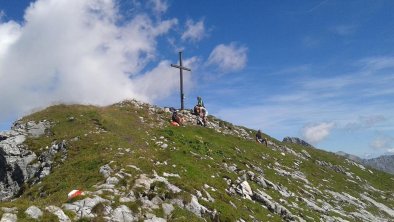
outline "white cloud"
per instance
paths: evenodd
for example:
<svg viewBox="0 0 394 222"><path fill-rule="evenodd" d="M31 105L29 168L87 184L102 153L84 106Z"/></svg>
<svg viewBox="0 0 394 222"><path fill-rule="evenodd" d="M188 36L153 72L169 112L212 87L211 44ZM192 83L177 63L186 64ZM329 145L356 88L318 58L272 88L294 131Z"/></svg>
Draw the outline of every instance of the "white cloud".
<svg viewBox="0 0 394 222"><path fill-rule="evenodd" d="M166 12L168 8L168 5L166 1L164 0L150 0L151 3L153 7L153 9L156 13L161 14Z"/></svg>
<svg viewBox="0 0 394 222"><path fill-rule="evenodd" d="M394 150L394 138L390 136L384 135L379 135L370 143L370 147L376 150L385 150L389 152L390 152Z"/></svg>
<svg viewBox="0 0 394 222"><path fill-rule="evenodd" d="M84 103L104 105L128 98L142 99L152 102L155 97L151 97L152 90L142 90L145 86L136 84L151 76L150 71L146 74L140 72L156 57L156 44L158 37L167 33L177 23L177 19L163 20L158 19L154 21L146 14L138 14L129 20L122 22L122 26L117 25L120 17L117 5L115 0L37 0L26 10L23 24L19 24L13 21L5 22L0 22L0 116L5 119L15 114L21 115L36 107L40 107L57 102L74 103ZM162 81L167 81L164 76L158 76L158 81L150 81L149 84L154 84L149 88L154 90L154 85L160 85ZM133 78L138 75L138 81L134 82ZM158 87L165 91L169 89ZM155 88L154 93L160 93Z"/></svg>
<svg viewBox="0 0 394 222"><path fill-rule="evenodd" d="M205 21L201 20L197 22L192 21L194 20L188 19L186 23L186 31L182 34L181 39L185 41L186 40L192 41L195 42L202 40L206 35L205 30L204 22Z"/></svg>
<svg viewBox="0 0 394 222"><path fill-rule="evenodd" d="M332 129L335 127L335 123L331 122L324 122L322 123L309 125L304 127L303 130L303 136L307 142L309 142L313 144L315 144L321 141L326 138L330 134Z"/></svg>
<svg viewBox="0 0 394 222"><path fill-rule="evenodd" d="M0 23L0 37L1 35L0 42L0 58L2 58L5 54L10 46L11 45L18 39L21 32L21 26L17 23L13 21L11 21L4 23ZM0 17L1 19L1 15Z"/></svg>
<svg viewBox="0 0 394 222"><path fill-rule="evenodd" d="M344 128L350 130L354 130L367 129L375 126L380 123L384 122L388 119L385 116L381 115L371 115L367 116L360 116L354 121L347 123Z"/></svg>
<svg viewBox="0 0 394 222"><path fill-rule="evenodd" d="M179 71L170 66L170 61L162 61L157 67L150 71L140 78L136 78L134 82L138 86L137 92L142 95L148 95L151 100L163 99L169 96L174 92L179 90ZM186 84L189 88L193 87L191 73L183 73L183 80L185 86ZM197 57L193 57L184 61L184 65L188 67L193 67L193 64L197 61ZM165 79L165 81L161 80Z"/></svg>
<svg viewBox="0 0 394 222"><path fill-rule="evenodd" d="M376 71L379 71L385 69L394 68L394 57L372 57L368 58L362 59L357 63L365 69L366 73L371 74L375 74Z"/></svg>
<svg viewBox="0 0 394 222"><path fill-rule="evenodd" d="M223 72L229 72L238 71L244 68L247 62L247 48L243 46L239 46L234 43L232 43L228 45L221 44L215 47L211 53L210 54L207 64L210 65L214 65L218 66L219 70Z"/></svg>

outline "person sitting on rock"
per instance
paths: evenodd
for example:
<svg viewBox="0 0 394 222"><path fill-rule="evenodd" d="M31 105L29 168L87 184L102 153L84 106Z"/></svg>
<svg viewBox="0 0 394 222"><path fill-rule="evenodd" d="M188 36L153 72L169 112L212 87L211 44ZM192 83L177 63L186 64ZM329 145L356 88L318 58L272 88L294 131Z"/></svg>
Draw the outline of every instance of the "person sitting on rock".
<svg viewBox="0 0 394 222"><path fill-rule="evenodd" d="M184 120L181 114L180 114L175 110L174 112L173 110L172 117L172 121L173 125L179 126L183 125Z"/></svg>
<svg viewBox="0 0 394 222"><path fill-rule="evenodd" d="M204 128L207 124L207 120L208 112L205 107L199 107L198 109L199 111L198 120L197 119L198 125L200 121L202 126L203 124Z"/></svg>
<svg viewBox="0 0 394 222"><path fill-rule="evenodd" d="M204 103L201 97L199 95L197 98L197 103L194 108L194 114L196 115L200 115L200 109L201 107L205 108Z"/></svg>
<svg viewBox="0 0 394 222"><path fill-rule="evenodd" d="M268 146L267 142L267 138L263 138L262 135L261 131L259 129L256 134L256 140L258 143L265 144L267 146Z"/></svg>

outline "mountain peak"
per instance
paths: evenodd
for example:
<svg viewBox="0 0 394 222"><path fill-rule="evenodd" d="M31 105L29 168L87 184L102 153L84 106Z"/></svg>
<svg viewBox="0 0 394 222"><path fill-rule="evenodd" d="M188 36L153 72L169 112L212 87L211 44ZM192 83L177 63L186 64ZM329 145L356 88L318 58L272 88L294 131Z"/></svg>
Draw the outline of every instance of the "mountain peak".
<svg viewBox="0 0 394 222"><path fill-rule="evenodd" d="M29 221L33 218L46 221L78 221L83 220L106 221L305 221L389 221L394 219L393 207L394 201L393 175L366 168L328 152L278 141L268 136L268 147L254 141L255 131L223 121L213 116L209 116L207 127L197 126L196 117L189 111L180 111L185 119L185 126L177 127L170 124L171 112L167 109L132 100L104 107L76 105L56 105L22 118L11 131L0 133L0 183L2 199L1 220L12 218L19 221ZM68 200L69 191L78 191L79 196Z"/></svg>
<svg viewBox="0 0 394 222"><path fill-rule="evenodd" d="M285 137L282 141L282 142L287 143L291 143L301 145L307 147L314 147L305 141L299 138L295 137Z"/></svg>

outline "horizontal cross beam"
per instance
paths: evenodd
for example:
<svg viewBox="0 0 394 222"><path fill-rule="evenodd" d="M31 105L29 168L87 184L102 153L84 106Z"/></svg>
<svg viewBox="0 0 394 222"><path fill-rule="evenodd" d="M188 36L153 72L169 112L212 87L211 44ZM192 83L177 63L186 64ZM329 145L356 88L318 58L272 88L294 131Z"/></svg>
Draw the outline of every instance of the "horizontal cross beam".
<svg viewBox="0 0 394 222"><path fill-rule="evenodd" d="M181 66L173 64L171 64L171 67L173 67L185 70L190 71L192 70L186 67Z"/></svg>

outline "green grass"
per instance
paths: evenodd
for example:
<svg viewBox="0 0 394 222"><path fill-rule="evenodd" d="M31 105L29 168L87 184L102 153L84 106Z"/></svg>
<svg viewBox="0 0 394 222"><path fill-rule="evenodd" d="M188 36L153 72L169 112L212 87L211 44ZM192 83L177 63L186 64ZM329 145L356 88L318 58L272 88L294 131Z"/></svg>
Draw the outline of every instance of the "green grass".
<svg viewBox="0 0 394 222"><path fill-rule="evenodd" d="M170 115L162 112L151 115L146 108L137 110L131 103L125 103L122 107L118 105L103 107L72 105L57 105L23 118L23 122L32 121L49 120L52 124L50 132L39 138L29 138L26 142L28 148L39 154L54 141L67 140L68 159L63 163L57 158L51 173L41 183L27 186L22 196L13 202L5 202L0 205L8 207L15 206L21 209L18 215L19 221L31 221L22 213L26 208L33 204L43 209L49 205L60 206L67 202L67 193L74 189L93 191L93 185L104 182L104 178L99 173L99 167L112 161L110 165L116 172L122 169L132 176L121 180L117 187L123 186L131 188L141 172L152 176L153 170L161 176L164 172L177 174L181 177L168 177L169 182L181 188L183 192L176 194L169 192L163 183L157 182L151 185L150 196L159 195L169 198L182 198L187 204L198 189L205 197L204 189L215 199L214 203L198 200L211 210L216 209L219 214L215 220L232 221L241 218L247 221L251 220L250 215L261 221L281 221L280 216L271 212L255 201L245 200L237 195L228 195L225 190L228 186L224 178L230 178L233 182L242 175L225 170L224 164L235 165L244 172L251 171L259 175L251 166L257 166L264 170L264 177L278 185L282 186L299 196L304 182L278 175L274 168L278 162L287 171L295 171L294 163L299 161L297 157L287 153L283 156L280 152L273 150L255 142L216 132L212 129L194 126L180 127L173 127L168 124L164 128L157 127L159 119L168 119ZM389 206L394 205L392 180L393 176L385 173L373 170L372 174L348 163L341 157L325 151L289 144L284 144L268 136L269 140L281 145L285 145L299 153L305 149L313 158L303 160L299 167L311 183L310 186L317 187L321 190L329 189L340 193L345 192L357 198L359 194L365 192L364 183L351 183L346 175L316 164L316 160L324 161L343 168L364 180L376 188L384 191L386 198L378 192L368 192L376 200ZM278 202L281 198L291 202L296 202L302 209L303 215L319 220L319 213L309 209L304 202L297 202L295 197L286 199L278 192L272 189L263 190ZM204 221L184 209L177 207L167 221ZM137 201L125 204L135 213L141 208L142 203ZM165 149L155 144L162 135L169 147ZM98 206L94 209L100 215L93 221L102 221L102 206ZM221 120L219 124L228 129L233 129L235 125ZM54 221L54 216L45 211L43 221ZM248 181L253 190L262 189L258 184ZM324 195L314 194L316 199L320 198L330 203ZM290 206L284 206L296 215L299 211ZM344 209L350 212L354 210L352 205L344 205ZM136 196L146 191L135 189L134 192ZM119 200L115 199L112 207L120 205ZM133 165L140 167L141 171L126 166ZM161 209L155 211L158 216L163 216ZM377 212L376 207L371 207L371 212ZM255 131L245 129L253 135ZM141 122L140 117L144 118L144 123ZM329 179L329 183L322 181ZM204 188L207 184L211 188ZM209 221L214 219L205 217ZM211 120L216 119L210 115ZM130 152L124 150L129 148Z"/></svg>

